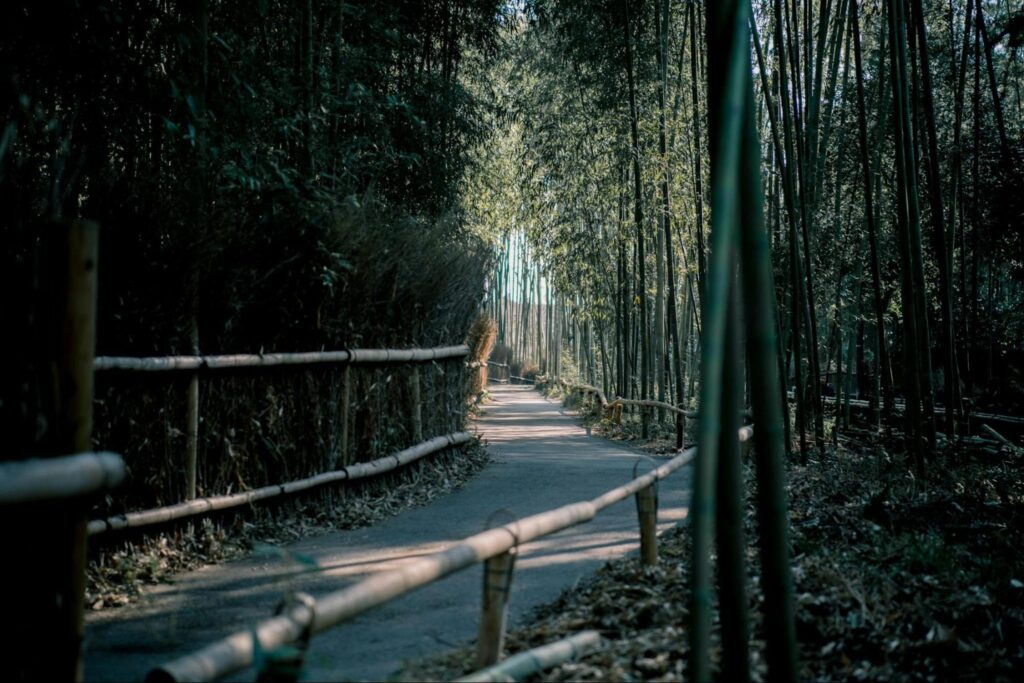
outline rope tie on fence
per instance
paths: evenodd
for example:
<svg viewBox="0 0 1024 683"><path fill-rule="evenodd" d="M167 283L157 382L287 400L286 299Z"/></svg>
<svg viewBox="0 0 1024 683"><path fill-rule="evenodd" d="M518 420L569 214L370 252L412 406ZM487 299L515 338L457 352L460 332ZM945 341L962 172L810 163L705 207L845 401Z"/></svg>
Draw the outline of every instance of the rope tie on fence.
<svg viewBox="0 0 1024 683"><path fill-rule="evenodd" d="M485 529L498 528L505 528L512 537L513 541L512 547L506 552L511 559L506 566L496 566L495 563L484 562L484 592L492 591L501 595L503 601L507 601L510 592L513 572L519 545L519 535L515 527L516 517L511 511L501 508L492 513L488 518L485 525ZM498 520L502 517L507 518L502 523Z"/></svg>

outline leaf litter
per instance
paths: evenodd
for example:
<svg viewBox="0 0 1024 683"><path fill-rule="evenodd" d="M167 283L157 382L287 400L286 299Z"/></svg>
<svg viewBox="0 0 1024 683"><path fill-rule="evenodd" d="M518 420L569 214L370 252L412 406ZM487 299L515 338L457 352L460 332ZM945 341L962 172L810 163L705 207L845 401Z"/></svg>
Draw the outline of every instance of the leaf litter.
<svg viewBox="0 0 1024 683"><path fill-rule="evenodd" d="M1024 563L1018 550L1024 546L1024 460L1016 450L972 439L947 441L929 460L925 477L915 477L895 445L872 433L855 431L805 466L789 466L792 567L801 680L942 681L1019 681L1024 670ZM604 634L605 647L582 660L563 664L530 679L540 681L686 681L690 540L688 527L677 527L660 536L658 568L643 570L634 555L610 563L509 632L505 651L508 656L592 628ZM754 501L755 471L747 462L747 555L752 677L765 681L763 613ZM475 670L473 649L468 646L444 655L407 665L402 680L447 679ZM722 655L716 615L711 662L717 667ZM661 442L650 451L664 450Z"/></svg>

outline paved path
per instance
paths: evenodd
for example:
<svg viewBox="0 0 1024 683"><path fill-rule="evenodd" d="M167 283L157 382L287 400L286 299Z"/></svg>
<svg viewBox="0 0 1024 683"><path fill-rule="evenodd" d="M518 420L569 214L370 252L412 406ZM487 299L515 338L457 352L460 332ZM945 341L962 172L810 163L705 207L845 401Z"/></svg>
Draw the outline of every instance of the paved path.
<svg viewBox="0 0 1024 683"><path fill-rule="evenodd" d="M180 577L173 585L154 587L140 604L88 615L86 680L141 680L149 668L172 657L184 654L270 615L284 592L300 589L315 596L334 590L370 573L397 566L415 557L442 549L454 541L482 530L496 510L520 517L592 497L630 479L638 453L586 434L579 422L530 387L499 386L477 425L493 452L493 461L461 489L369 528L332 533L293 543L285 550L315 559L325 571L297 576L298 562L287 557L256 557L205 568ZM314 638L307 661L309 680L383 680L397 670L403 661L441 652L472 640L476 634L482 576L479 565L427 586ZM635 550L638 536L634 504L629 499L602 512L595 520L521 547L510 602L510 622L521 621L532 608L550 601L606 561ZM684 517L687 470L661 484L659 523L663 529ZM252 680L251 671L235 678Z"/></svg>

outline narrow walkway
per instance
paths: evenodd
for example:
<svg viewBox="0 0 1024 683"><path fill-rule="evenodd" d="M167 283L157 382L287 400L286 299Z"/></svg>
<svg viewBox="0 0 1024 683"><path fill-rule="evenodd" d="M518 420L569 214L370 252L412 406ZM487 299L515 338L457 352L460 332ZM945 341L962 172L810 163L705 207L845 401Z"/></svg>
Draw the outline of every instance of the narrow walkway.
<svg viewBox="0 0 1024 683"><path fill-rule="evenodd" d="M630 479L638 453L586 434L580 423L530 387L500 385L477 424L492 451L493 461L463 488L424 507L412 509L372 527L329 534L290 544L278 558L256 557L205 568L180 577L175 584L151 589L140 604L87 615L86 679L93 681L141 680L150 667L204 645L269 616L285 592L302 590L315 596L340 588L367 574L398 566L407 559L443 549L451 542L483 530L492 516L500 523L592 497ZM438 653L475 639L483 569L477 567L441 580L314 638L307 661L307 680L384 680L406 660ZM550 601L608 560L634 551L638 540L635 506L627 500L605 511L589 523L523 546L517 561L510 603L510 622L514 624L535 607ZM689 471L683 471L661 484L659 523L662 530L684 517ZM286 555L312 557L324 571L295 575L304 566ZM237 678L252 680L252 671Z"/></svg>

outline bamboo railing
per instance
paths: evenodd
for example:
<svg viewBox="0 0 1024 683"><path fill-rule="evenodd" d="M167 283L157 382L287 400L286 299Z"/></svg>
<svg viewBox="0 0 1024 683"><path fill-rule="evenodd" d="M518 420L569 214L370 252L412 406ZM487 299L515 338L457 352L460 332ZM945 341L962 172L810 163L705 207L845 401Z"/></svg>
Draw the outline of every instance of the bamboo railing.
<svg viewBox="0 0 1024 683"><path fill-rule="evenodd" d="M246 504L352 477L344 473L356 471L352 467L319 475L296 482L267 486L251 491L236 494L201 498L197 498L198 445L199 439L199 398L198 379L201 374L267 369L336 365L344 366L346 375L341 405L343 427L341 448L343 453L348 451L348 419L351 384L348 380L349 368L356 365L387 365L410 364L413 368L410 380L412 436L417 441L423 441L422 425L421 382L418 364L464 358L470 354L469 346L464 344L427 348L401 349L348 349L317 352L136 357L100 356L93 360L93 372L140 373L187 373L192 377L187 397L187 420L185 458L185 501L178 504L91 521L88 528L91 535L157 524ZM450 435L425 442L406 450L414 450L457 435ZM483 363L475 362L466 365L479 368ZM391 456L374 462L387 462Z"/></svg>
<svg viewBox="0 0 1024 683"><path fill-rule="evenodd" d="M547 378L543 381L556 383L565 390L595 397L605 415L617 424L621 424L622 408L628 406L634 406L642 410L646 408L656 408L670 412L675 415L676 449L682 449L685 429L685 419L695 419L699 413L669 403L655 400L638 400L619 397L609 402L603 391L591 385L570 383L560 378Z"/></svg>
<svg viewBox="0 0 1024 683"><path fill-rule="evenodd" d="M86 530L90 536L112 531L132 529L159 524L227 509L292 494L333 483L356 480L380 475L416 461L426 456L454 446L469 442L473 437L465 431L438 437L388 456L364 463L353 464L333 471L282 484L272 485L236 494L199 498L174 505L90 521ZM0 497L4 489L0 485Z"/></svg>
<svg viewBox="0 0 1024 683"><path fill-rule="evenodd" d="M1024 417L991 413L987 412L965 411L964 419L985 420L1011 425L1024 426ZM859 409L866 409L871 407L871 401L862 399L849 399L850 406ZM847 399L840 399L834 396L825 396L821 399L826 403L834 404L838 402L845 403ZM893 406L896 411L902 412L906 409L905 401L895 400ZM946 411L945 406L935 406L934 410L937 415L944 415ZM788 392L789 399L794 398L793 392Z"/></svg>
<svg viewBox="0 0 1024 683"><path fill-rule="evenodd" d="M301 366L331 364L388 364L417 363L468 356L469 348L465 345L450 346L420 349L352 349L333 351L289 353L211 355L190 355L155 357L95 357L94 371L125 371L148 372L183 371L190 372L290 366Z"/></svg>
<svg viewBox="0 0 1024 683"><path fill-rule="evenodd" d="M589 521L607 507L652 488L660 481L691 462L697 449L691 448L649 472L592 499L569 504L470 536L439 552L415 560L398 568L377 573L350 586L315 599L305 598L279 614L249 628L243 629L196 652L165 663L149 672L146 681L211 681L253 665L254 639L258 640L261 651L268 651L318 634L392 600L480 562L486 562L485 572L494 569L494 564L509 564L505 558L523 544ZM649 505L639 505L641 545L656 548L656 538L648 537L655 526L645 520L645 515L657 514ZM489 609L485 609L480 635L499 640L504 634L486 629ZM753 427L745 426L739 432L739 439L746 448L752 443ZM484 666L496 663L478 658L478 664ZM483 647L493 653L495 647Z"/></svg>
<svg viewBox="0 0 1024 683"><path fill-rule="evenodd" d="M0 506L6 506L49 501L59 501L77 498L109 490L117 486L125 478L125 466L120 456L112 453L101 452L97 453L82 453L60 457L0 462Z"/></svg>
<svg viewBox="0 0 1024 683"><path fill-rule="evenodd" d="M570 660L581 658L601 647L601 637L598 631L589 630L512 656L498 664L457 679L455 683L481 683L513 681L519 681Z"/></svg>

